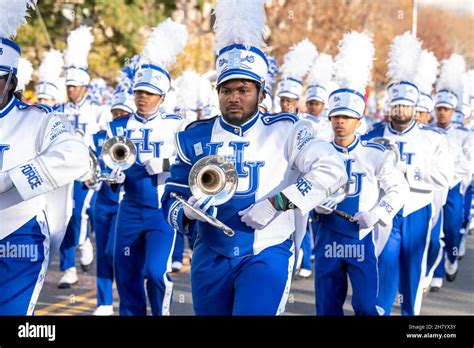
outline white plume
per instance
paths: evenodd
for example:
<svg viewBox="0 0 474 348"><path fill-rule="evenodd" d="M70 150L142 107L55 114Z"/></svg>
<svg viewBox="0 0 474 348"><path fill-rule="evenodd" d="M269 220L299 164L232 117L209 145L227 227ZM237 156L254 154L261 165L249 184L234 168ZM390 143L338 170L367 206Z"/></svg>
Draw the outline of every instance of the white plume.
<svg viewBox="0 0 474 348"><path fill-rule="evenodd" d="M373 44L372 37L365 33L353 31L345 34L339 43L339 52L335 59L334 69L335 71L335 82L342 88L348 88L356 90L363 93L370 80L375 50Z"/></svg>
<svg viewBox="0 0 474 348"><path fill-rule="evenodd" d="M329 54L321 53L316 59L312 67L308 76L308 85L320 85L324 87L327 87L332 79L334 63L332 58Z"/></svg>
<svg viewBox="0 0 474 348"><path fill-rule="evenodd" d="M199 92L198 103L198 107L202 107L206 106L210 104L211 96L213 92L212 84L206 76L200 76L199 83Z"/></svg>
<svg viewBox="0 0 474 348"><path fill-rule="evenodd" d="M92 43L94 40L93 36L91 32L91 28L86 26L80 26L80 27L72 31L69 35L67 39L67 48L65 52L65 63L67 67L73 66L79 68L88 68L88 57L91 47Z"/></svg>
<svg viewBox="0 0 474 348"><path fill-rule="evenodd" d="M455 93L458 93L461 88L462 82L462 77L465 72L466 68L466 64L464 58L460 55L456 54L452 54L450 58L443 61L442 63L440 75L436 87L437 91L444 89L446 89Z"/></svg>
<svg viewBox="0 0 474 348"><path fill-rule="evenodd" d="M39 81L49 81L54 82L58 80L61 74L64 64L63 56L61 52L57 50L51 49L44 54L44 58L40 65L39 70Z"/></svg>
<svg viewBox="0 0 474 348"><path fill-rule="evenodd" d="M474 69L472 69L467 72L467 83L469 87L468 87L470 95L470 96L474 97Z"/></svg>
<svg viewBox="0 0 474 348"><path fill-rule="evenodd" d="M282 78L292 77L301 81L308 73L318 53L315 45L306 38L291 47L284 57L284 62L281 69L282 71Z"/></svg>
<svg viewBox="0 0 474 348"><path fill-rule="evenodd" d="M185 70L182 75L177 82L177 87L179 92L177 96L176 107L183 111L187 111L191 110L196 109L198 101L199 95L199 86L200 78L199 74L192 70Z"/></svg>
<svg viewBox="0 0 474 348"><path fill-rule="evenodd" d="M413 80L417 69L417 65L421 50L421 42L408 31L403 34L395 37L390 47L389 54L387 76L393 81L399 82L402 81L414 82Z"/></svg>
<svg viewBox="0 0 474 348"><path fill-rule="evenodd" d="M438 69L438 62L432 51L423 50L420 55L417 64L417 68L415 76L413 80L414 83L418 88L420 92L430 95L433 89L433 85L436 80Z"/></svg>
<svg viewBox="0 0 474 348"><path fill-rule="evenodd" d="M142 64L153 64L166 69L174 63L179 53L183 51L188 39L188 33L185 25L175 22L169 18L155 27L149 36L141 55L142 59Z"/></svg>
<svg viewBox="0 0 474 348"><path fill-rule="evenodd" d="M215 41L213 48L217 54L224 47L234 44L243 44L247 49L251 46L259 48L263 45L263 36L265 32L265 11L264 6L265 0L217 0L216 6L214 11L216 19L214 25L214 30L216 34Z"/></svg>
<svg viewBox="0 0 474 348"><path fill-rule="evenodd" d="M18 79L17 90L22 90L22 92L31 80L33 72L33 68L32 63L28 60L24 58L20 57L19 60L18 64L17 79Z"/></svg>
<svg viewBox="0 0 474 348"><path fill-rule="evenodd" d="M26 18L28 15L28 8L34 9L36 6L36 0L0 0L1 15L0 26L0 37L9 38L15 38L18 29L21 25L26 24Z"/></svg>

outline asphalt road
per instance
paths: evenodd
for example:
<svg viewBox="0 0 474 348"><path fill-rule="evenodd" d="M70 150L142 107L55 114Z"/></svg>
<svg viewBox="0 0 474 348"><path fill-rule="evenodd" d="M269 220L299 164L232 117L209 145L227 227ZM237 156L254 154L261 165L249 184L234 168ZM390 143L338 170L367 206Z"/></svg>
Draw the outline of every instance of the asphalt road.
<svg viewBox="0 0 474 348"><path fill-rule="evenodd" d="M51 264L41 293L36 308L35 315L91 315L96 307L95 265L89 273L82 273L77 260L79 279L78 284L69 289L57 289L57 282L61 276L57 257ZM444 282L443 288L437 293L430 292L424 296L421 313L423 315L474 315L474 309L474 253L474 235L469 236L466 255L460 262L458 277L454 283ZM285 315L315 315L313 276L308 279L298 279L294 280L286 309ZM186 262L181 272L171 274L174 284L173 302L171 308L171 315L193 315L189 267ZM346 315L353 315L351 304L351 291L350 288L344 307ZM114 305L115 313L118 313L118 296L115 290L114 299ZM391 315L400 315L400 307L396 304Z"/></svg>

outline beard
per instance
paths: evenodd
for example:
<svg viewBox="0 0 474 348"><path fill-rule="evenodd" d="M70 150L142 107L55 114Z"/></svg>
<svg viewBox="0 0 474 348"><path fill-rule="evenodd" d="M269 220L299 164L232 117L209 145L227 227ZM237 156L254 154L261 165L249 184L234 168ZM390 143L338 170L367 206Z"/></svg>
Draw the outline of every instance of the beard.
<svg viewBox="0 0 474 348"><path fill-rule="evenodd" d="M256 107L255 109L250 112L245 113L245 111L242 115L228 114L224 114L223 112L223 117L225 121L232 125L236 126L240 126L246 122L256 114L258 108Z"/></svg>

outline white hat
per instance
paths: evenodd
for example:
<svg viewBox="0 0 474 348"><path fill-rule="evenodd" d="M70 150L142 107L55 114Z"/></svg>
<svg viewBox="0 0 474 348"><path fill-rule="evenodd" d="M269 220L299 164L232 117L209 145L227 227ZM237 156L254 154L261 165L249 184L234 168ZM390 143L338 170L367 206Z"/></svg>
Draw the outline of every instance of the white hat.
<svg viewBox="0 0 474 348"><path fill-rule="evenodd" d="M416 105L415 110L421 112L426 112L430 113L433 111L435 103L433 97L430 95L422 93L420 93Z"/></svg>
<svg viewBox="0 0 474 348"><path fill-rule="evenodd" d="M462 94L458 96L458 92L462 91L463 78L466 68L466 64L464 58L457 54L452 54L450 58L442 62L441 71L436 88L437 90L435 107L445 107L451 109L456 109L458 103L462 103Z"/></svg>
<svg viewBox="0 0 474 348"><path fill-rule="evenodd" d="M112 103L111 110L118 109L123 110L129 113L133 113L136 111L136 107L133 94L130 94L126 92L119 92L113 94L113 99Z"/></svg>
<svg viewBox="0 0 474 348"><path fill-rule="evenodd" d="M299 99L302 94L303 90L303 86L302 82L296 79L288 77L280 81L278 85L278 93L277 93L280 98L285 97L293 99Z"/></svg>
<svg viewBox="0 0 474 348"><path fill-rule="evenodd" d="M279 97L286 97L294 99L299 99L303 92L303 80L313 65L318 53L316 48L313 43L306 38L291 47L284 57L284 62L282 66L282 78L279 84L278 92L277 93Z"/></svg>
<svg viewBox="0 0 474 348"><path fill-rule="evenodd" d="M263 83L268 71L268 63L266 57L259 48L263 43L262 39L265 28L265 17L264 4L265 0L218 0L215 9L215 14L216 18L214 26L214 30L216 34L216 41L214 47L214 51L218 54L215 61L217 74L217 86L228 80L235 79L242 79L251 80L263 85Z"/></svg>
<svg viewBox="0 0 474 348"><path fill-rule="evenodd" d="M389 55L387 76L392 82L388 87L389 100L390 106L399 105L416 106L418 98L419 92L418 88L415 84L415 80L419 59L421 52L421 42L408 31L403 34L395 37L390 47Z"/></svg>
<svg viewBox="0 0 474 348"><path fill-rule="evenodd" d="M145 91L153 94L164 95L169 91L171 84L171 79L167 70L176 60L177 56L184 48L188 38L188 34L185 25L174 22L169 18L154 28L147 40L141 56L141 65L137 73L133 91Z"/></svg>
<svg viewBox="0 0 474 348"><path fill-rule="evenodd" d="M399 105L415 106L418 100L419 94L418 88L414 84L407 81L397 82L391 83L388 87L388 93L390 102L390 106Z"/></svg>
<svg viewBox="0 0 474 348"><path fill-rule="evenodd" d="M339 44L339 52L335 59L334 67L335 73L335 82L341 87L332 92L329 96L329 110L328 117L336 116L340 115L352 117L359 119L363 117L365 106L364 92L369 81L373 64L373 59L375 51L371 36L363 33L353 31L345 34Z"/></svg>
<svg viewBox="0 0 474 348"><path fill-rule="evenodd" d="M1 5L2 13L0 23L0 76L8 75L11 71L12 75L17 75L17 70L21 51L19 45L18 45L10 39L16 36L17 31L21 24L25 24L28 8L34 9L36 5L34 1L28 0L18 0L14 1L3 1Z"/></svg>
<svg viewBox="0 0 474 348"><path fill-rule="evenodd" d="M36 96L41 99L53 99L58 100L60 97L59 86L60 80L60 76L64 65L64 61L61 52L53 49L51 49L45 53L44 58L39 68L39 82L36 88Z"/></svg>
<svg viewBox="0 0 474 348"><path fill-rule="evenodd" d="M323 53L318 55L309 73L308 78L308 86L306 93L306 101L316 100L326 104L328 96L328 88L332 78L334 62L331 56Z"/></svg>

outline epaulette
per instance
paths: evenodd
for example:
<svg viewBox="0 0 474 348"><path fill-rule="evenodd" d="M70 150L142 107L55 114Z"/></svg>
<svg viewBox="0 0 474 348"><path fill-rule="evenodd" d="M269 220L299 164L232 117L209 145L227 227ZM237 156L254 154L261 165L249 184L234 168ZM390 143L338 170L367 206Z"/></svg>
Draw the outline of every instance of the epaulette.
<svg viewBox="0 0 474 348"><path fill-rule="evenodd" d="M219 116L214 116L214 117L206 119L201 120L197 120L192 122L185 127L185 131L186 130L192 129L200 125L202 125L210 123L211 121L214 122L214 120Z"/></svg>
<svg viewBox="0 0 474 348"><path fill-rule="evenodd" d="M183 120L183 117L175 114L164 114L164 118L166 119L170 119Z"/></svg>
<svg viewBox="0 0 474 348"><path fill-rule="evenodd" d="M266 125L270 125L277 122L287 120L291 121L293 124L297 122L299 120L297 116L291 113L278 113L280 114L276 114L272 115L266 114L262 116L262 122Z"/></svg>
<svg viewBox="0 0 474 348"><path fill-rule="evenodd" d="M427 125L420 125L420 129L425 130L427 130L435 132L439 134L443 134L445 135L448 133L445 130L440 128Z"/></svg>
<svg viewBox="0 0 474 348"><path fill-rule="evenodd" d="M54 111L55 110L51 107L47 105L43 104L34 104L30 105L22 102L18 102L17 106L20 110L24 110L34 107L46 113L50 113Z"/></svg>
<svg viewBox="0 0 474 348"><path fill-rule="evenodd" d="M361 141L361 145L365 147L368 147L377 149L383 152L383 151L388 150L386 149L388 148L383 145L382 144L371 141Z"/></svg>

